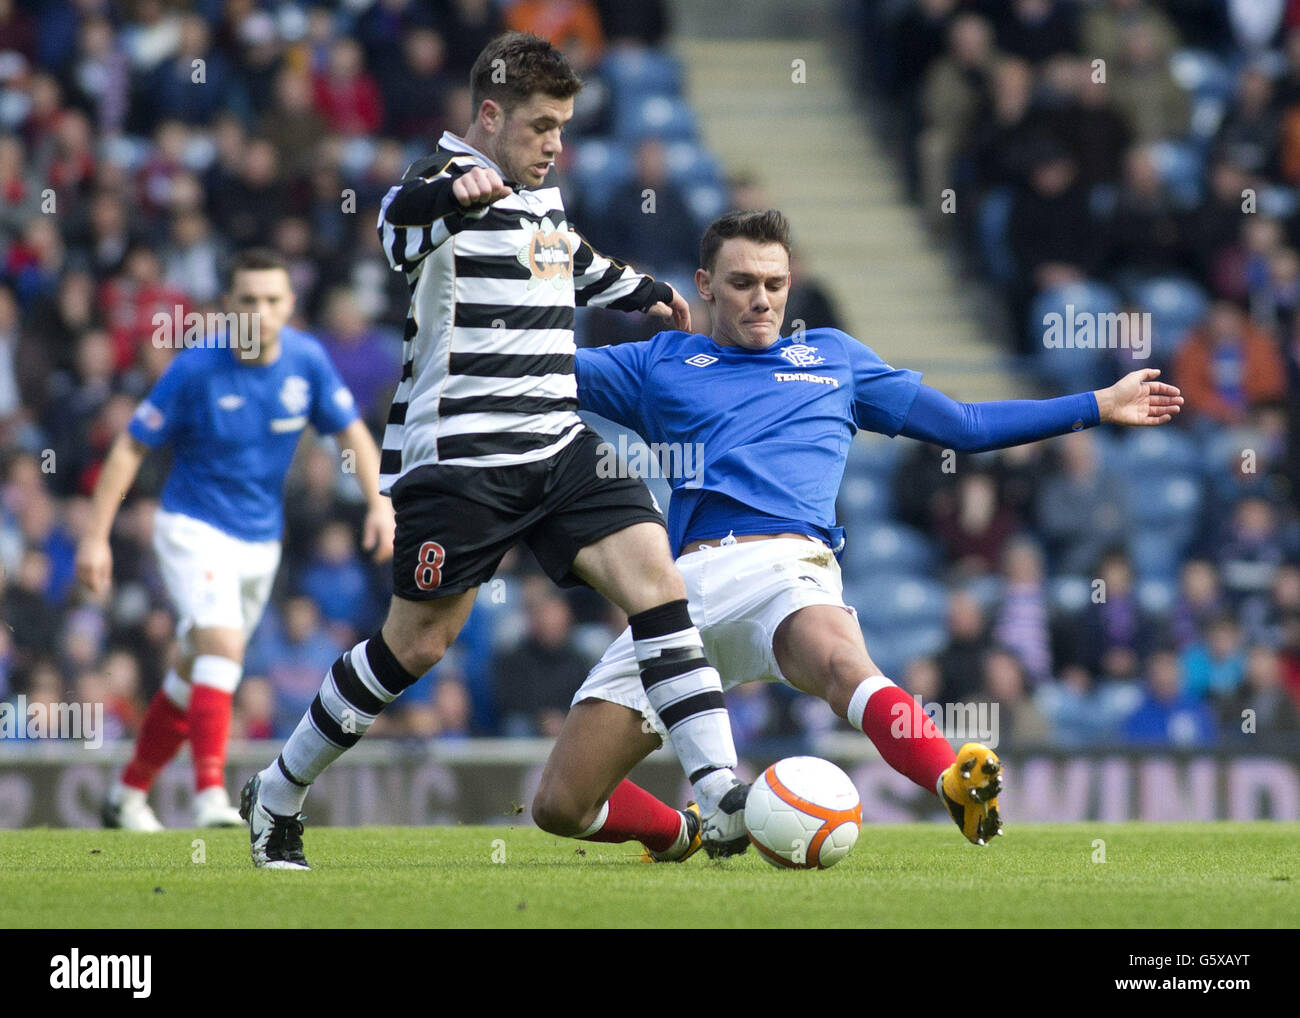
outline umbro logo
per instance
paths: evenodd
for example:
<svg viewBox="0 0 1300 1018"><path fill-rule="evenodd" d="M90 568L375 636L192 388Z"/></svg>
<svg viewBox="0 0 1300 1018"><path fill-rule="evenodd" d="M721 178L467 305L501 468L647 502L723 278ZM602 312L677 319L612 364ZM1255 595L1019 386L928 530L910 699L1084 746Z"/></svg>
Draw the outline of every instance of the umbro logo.
<svg viewBox="0 0 1300 1018"><path fill-rule="evenodd" d="M686 359L685 363L689 365L704 368L716 362L719 358L701 353Z"/></svg>
<svg viewBox="0 0 1300 1018"><path fill-rule="evenodd" d="M217 402L219 407L224 410L231 411L237 410L244 405L245 401L244 397L236 394L228 394L219 398Z"/></svg>

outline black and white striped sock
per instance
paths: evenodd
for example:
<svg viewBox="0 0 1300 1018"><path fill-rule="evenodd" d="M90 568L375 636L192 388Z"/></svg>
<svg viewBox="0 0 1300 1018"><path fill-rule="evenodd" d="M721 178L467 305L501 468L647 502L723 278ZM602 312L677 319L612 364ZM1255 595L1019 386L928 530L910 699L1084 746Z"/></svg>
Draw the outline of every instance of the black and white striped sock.
<svg viewBox="0 0 1300 1018"><path fill-rule="evenodd" d="M703 815L708 816L733 782L737 759L719 674L706 660L700 635L690 618L687 601L681 598L630 617L634 648L647 698L668 731L671 743L692 785Z"/></svg>
<svg viewBox="0 0 1300 1018"><path fill-rule="evenodd" d="M300 811L311 783L345 751L355 745L370 728L380 712L406 688L418 680L401 666L379 632L368 640L354 646L335 661L322 684L321 689L285 745L278 759L262 771L261 801L270 812L290 816Z"/></svg>

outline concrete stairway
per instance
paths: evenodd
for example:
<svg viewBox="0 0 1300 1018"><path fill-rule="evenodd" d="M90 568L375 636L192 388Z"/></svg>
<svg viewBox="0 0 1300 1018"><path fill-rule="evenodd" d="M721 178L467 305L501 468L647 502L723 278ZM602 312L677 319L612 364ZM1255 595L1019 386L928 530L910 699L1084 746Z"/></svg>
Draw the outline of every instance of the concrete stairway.
<svg viewBox="0 0 1300 1018"><path fill-rule="evenodd" d="M703 139L730 172L750 172L773 203L791 218L794 237L810 272L828 288L849 330L891 363L924 371L927 383L967 400L1007 398L1024 393L999 348L986 338L976 305L964 296L942 253L929 242L918 212L906 202L894 164L870 132L861 105L826 38L834 26L817 23L786 25L786 33L817 30L817 38L756 39L714 36L724 22L703 13L718 6L711 1L677 5L696 12L679 25L672 49L684 60L689 98L698 115Z"/></svg>

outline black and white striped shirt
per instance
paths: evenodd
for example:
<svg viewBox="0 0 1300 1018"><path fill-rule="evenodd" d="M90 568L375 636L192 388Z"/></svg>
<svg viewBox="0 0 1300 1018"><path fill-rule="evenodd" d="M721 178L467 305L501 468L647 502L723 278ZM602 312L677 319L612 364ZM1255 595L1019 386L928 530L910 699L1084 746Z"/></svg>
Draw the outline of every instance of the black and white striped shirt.
<svg viewBox="0 0 1300 1018"><path fill-rule="evenodd" d="M599 254L569 226L553 172L538 189L526 190L507 180L514 193L486 207L467 212L450 193L453 179L479 165L505 175L492 161L449 132L443 135L433 155L414 164L382 200L378 228L390 265L406 273L412 299L405 328L402 378L394 397L382 445L381 490L387 492L399 477L418 467L433 464L489 467L533 462L557 453L576 437L582 426L577 410L573 324L575 304L641 311L662 298L665 285Z"/></svg>

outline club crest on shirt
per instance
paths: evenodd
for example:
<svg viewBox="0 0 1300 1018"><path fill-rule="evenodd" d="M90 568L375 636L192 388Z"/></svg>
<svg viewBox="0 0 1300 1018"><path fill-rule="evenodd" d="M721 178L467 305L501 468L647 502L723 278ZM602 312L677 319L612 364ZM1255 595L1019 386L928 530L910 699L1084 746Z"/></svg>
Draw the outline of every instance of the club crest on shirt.
<svg viewBox="0 0 1300 1018"><path fill-rule="evenodd" d="M518 262L530 270L532 277L528 282L527 289L532 290L546 282L550 283L557 289L563 289L572 277L572 250L566 225L562 220L558 227L548 218L543 218L540 224L520 218L520 227L529 233L529 238L517 253Z"/></svg>
<svg viewBox="0 0 1300 1018"><path fill-rule="evenodd" d="M310 391L308 381L299 375L290 375L284 380L279 393L280 400L286 411L292 415L302 414L308 406L310 401Z"/></svg>
<svg viewBox="0 0 1300 1018"><path fill-rule="evenodd" d="M797 367L809 367L824 363L826 359L818 353L817 348L804 344L794 344L781 350L781 356Z"/></svg>

